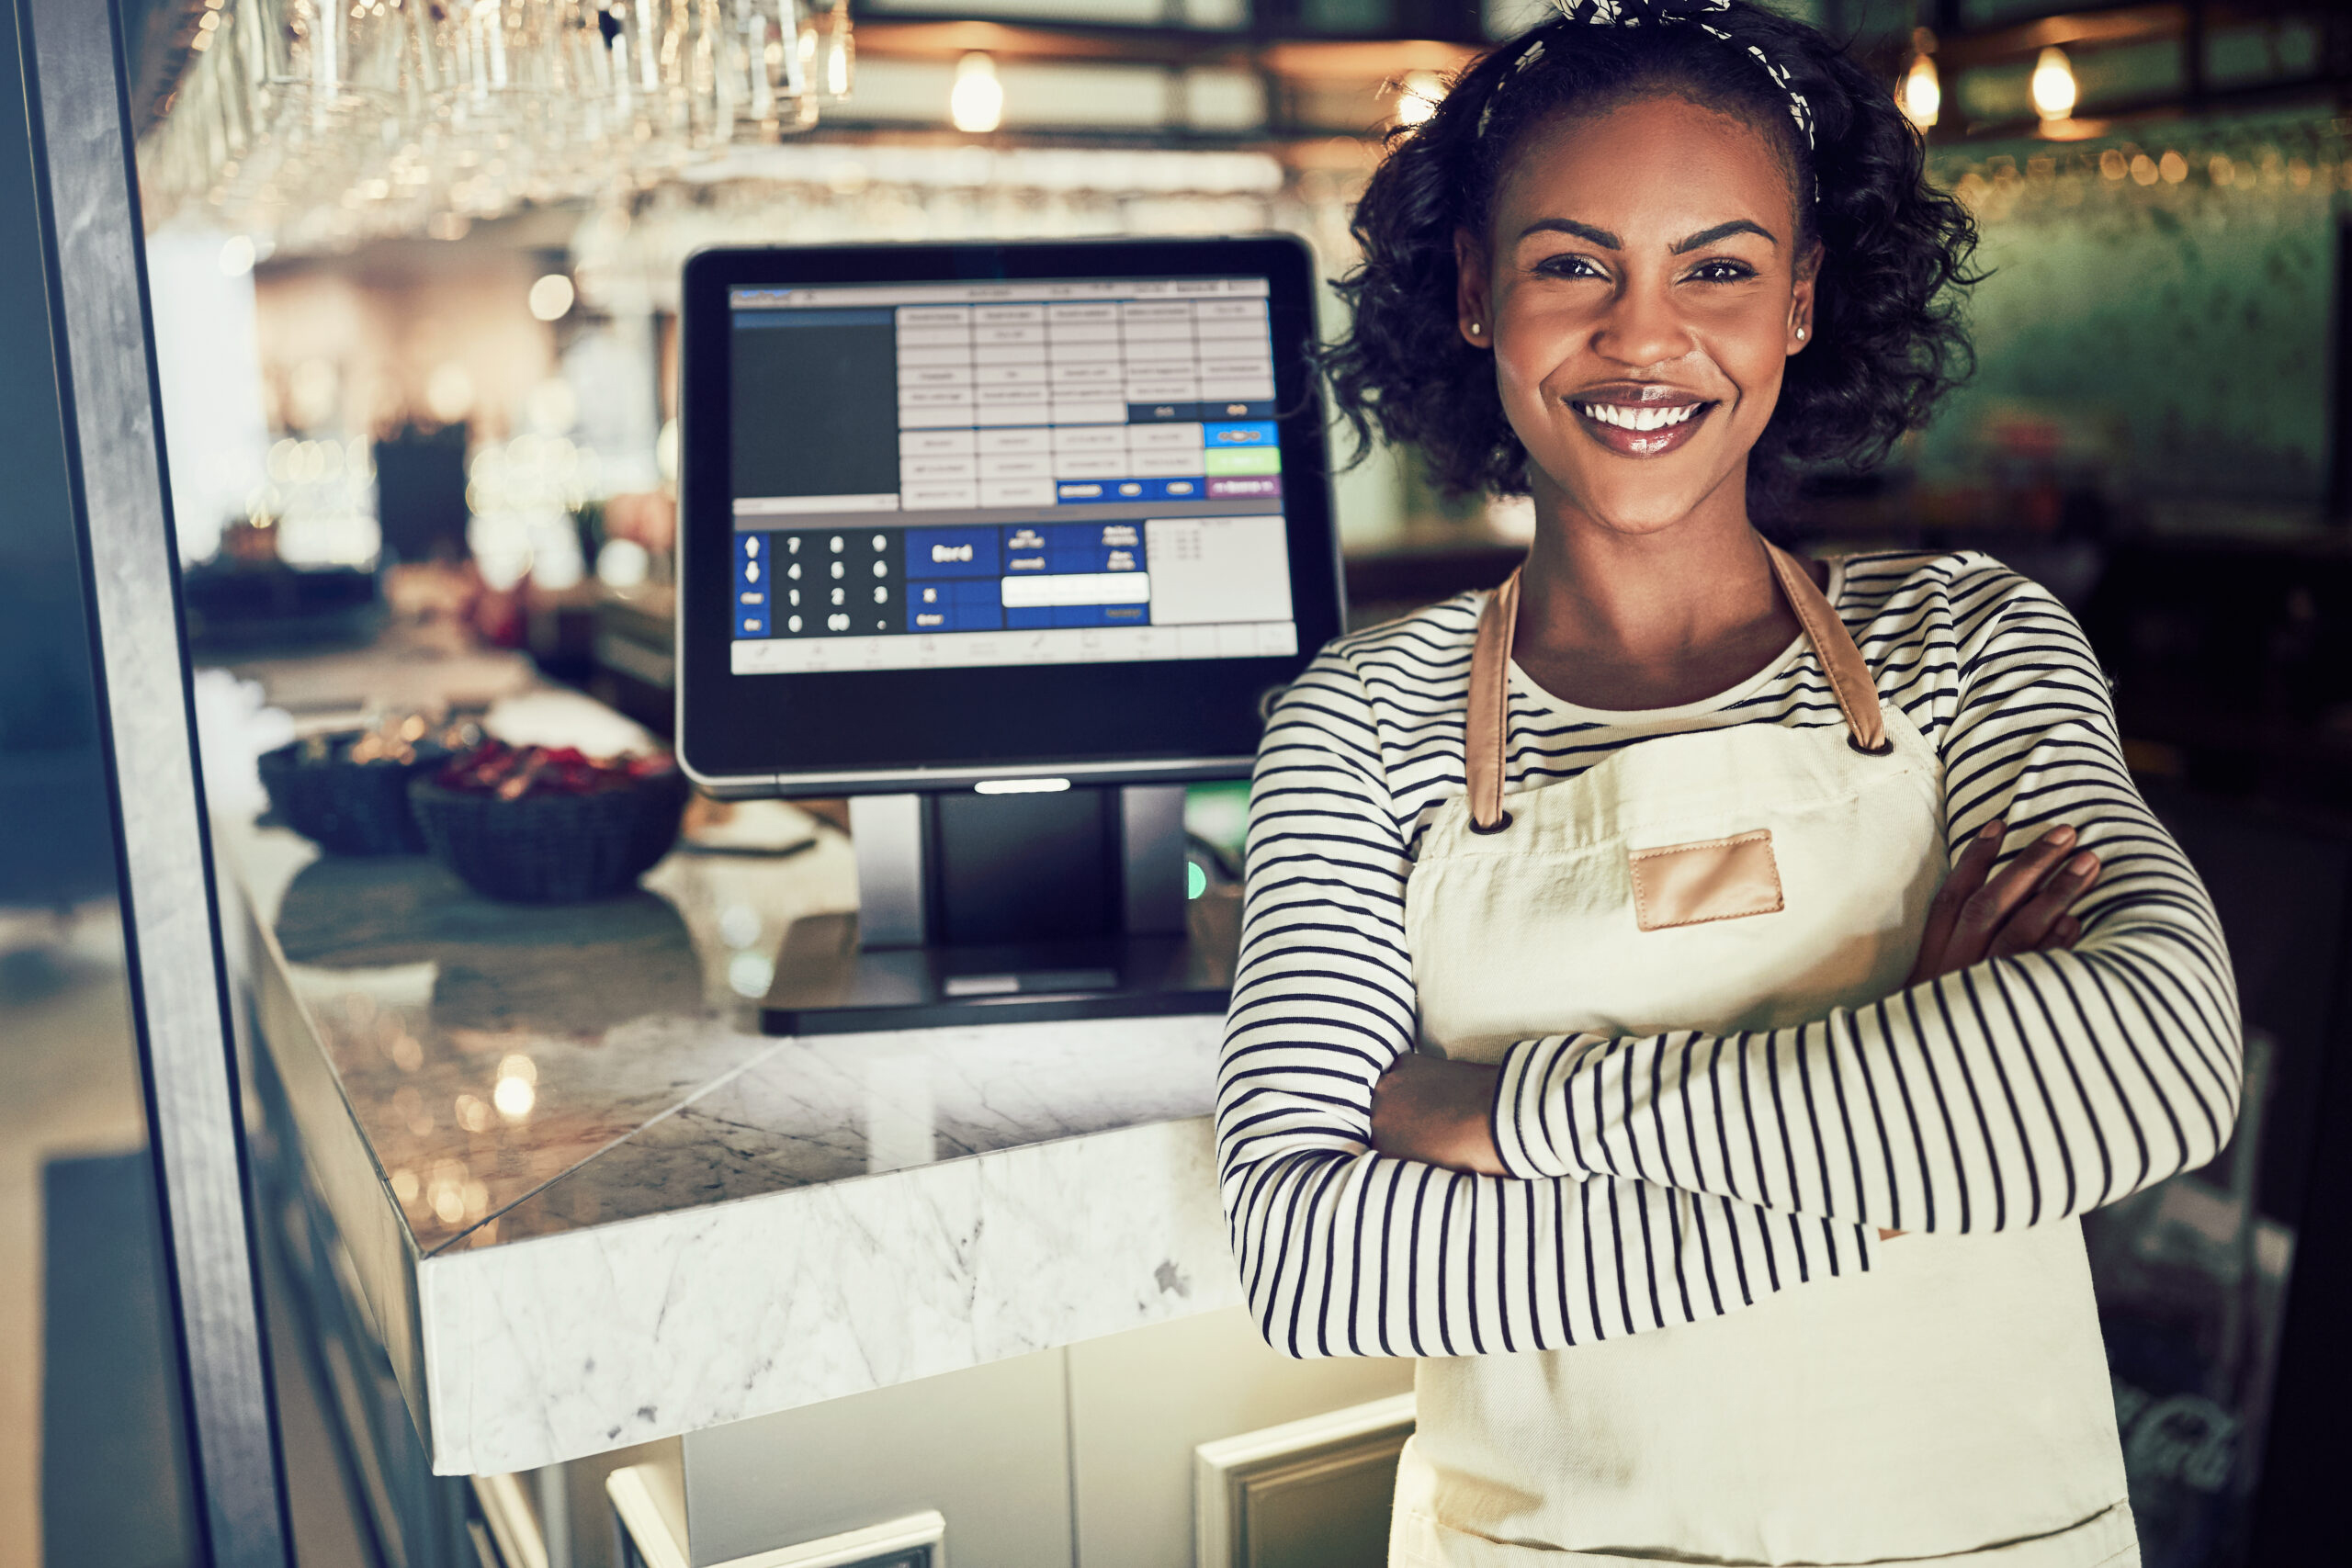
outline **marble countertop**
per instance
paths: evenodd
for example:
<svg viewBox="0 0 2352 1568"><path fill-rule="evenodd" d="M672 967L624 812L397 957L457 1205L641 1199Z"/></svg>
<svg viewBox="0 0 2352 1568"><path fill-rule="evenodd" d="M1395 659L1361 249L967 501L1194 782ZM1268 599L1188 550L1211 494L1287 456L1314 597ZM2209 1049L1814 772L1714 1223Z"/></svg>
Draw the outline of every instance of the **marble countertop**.
<svg viewBox="0 0 2352 1568"><path fill-rule="evenodd" d="M290 1102L307 1172L324 1200L438 1472L510 1472L1230 1304L1240 1300L1217 1203L1208 1126L1219 1020L1193 1018L1008 1025L785 1040L758 1033L756 1006L785 930L797 917L854 907L853 860L843 836L781 803L758 803L728 825L734 853L681 847L628 897L574 908L505 906L477 897L430 860L326 857L288 831L241 820L215 824L222 875L248 910L243 963L265 1048Z"/></svg>

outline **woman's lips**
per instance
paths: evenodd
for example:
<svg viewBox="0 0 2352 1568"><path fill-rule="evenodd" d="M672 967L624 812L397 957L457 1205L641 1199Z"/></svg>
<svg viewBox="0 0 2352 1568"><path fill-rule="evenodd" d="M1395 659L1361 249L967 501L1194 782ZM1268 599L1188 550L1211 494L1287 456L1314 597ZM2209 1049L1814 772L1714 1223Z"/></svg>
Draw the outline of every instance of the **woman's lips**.
<svg viewBox="0 0 2352 1568"><path fill-rule="evenodd" d="M1688 399L1668 401L1650 397L1638 401L1611 399L1573 399L1568 400L1583 428L1602 445L1622 455L1646 458L1662 455L1688 442L1716 405L1709 400Z"/></svg>

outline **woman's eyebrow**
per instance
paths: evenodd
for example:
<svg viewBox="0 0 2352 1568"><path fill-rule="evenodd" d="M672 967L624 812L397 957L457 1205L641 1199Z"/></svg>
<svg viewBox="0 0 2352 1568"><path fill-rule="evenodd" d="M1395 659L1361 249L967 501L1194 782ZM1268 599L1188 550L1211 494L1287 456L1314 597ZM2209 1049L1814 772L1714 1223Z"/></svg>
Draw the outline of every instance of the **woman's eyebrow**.
<svg viewBox="0 0 2352 1568"><path fill-rule="evenodd" d="M1623 241L1611 231L1566 218L1544 218L1529 224L1519 238L1546 231L1566 233L1609 250L1623 250ZM1778 237L1756 222L1744 219L1731 220L1697 232L1669 246L1669 254L1681 254L1742 232L1753 232L1777 246Z"/></svg>
<svg viewBox="0 0 2352 1568"><path fill-rule="evenodd" d="M1753 232L1777 246L1777 237L1754 221L1743 219L1729 221L1699 231L1672 245L1669 254L1681 254L1742 232Z"/></svg>
<svg viewBox="0 0 2352 1568"><path fill-rule="evenodd" d="M1623 249L1621 239L1612 232L1566 218L1545 218L1530 224L1519 236L1522 240L1534 233L1545 231L1562 232L1580 238L1606 249L1614 251Z"/></svg>

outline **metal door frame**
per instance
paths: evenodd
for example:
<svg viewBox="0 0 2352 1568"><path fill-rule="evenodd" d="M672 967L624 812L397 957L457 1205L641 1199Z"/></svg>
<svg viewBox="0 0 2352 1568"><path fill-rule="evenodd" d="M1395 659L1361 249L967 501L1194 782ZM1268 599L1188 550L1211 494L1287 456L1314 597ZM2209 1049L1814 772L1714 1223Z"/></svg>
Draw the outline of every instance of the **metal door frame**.
<svg viewBox="0 0 2352 1568"><path fill-rule="evenodd" d="M198 1560L220 1568L290 1568L289 1530L268 1359L265 1352L230 998L202 786L166 471L119 14L113 0L17 0L13 14L20 42L53 360L92 650L101 753L108 784L131 1003L160 1204L166 1279L175 1319Z"/></svg>

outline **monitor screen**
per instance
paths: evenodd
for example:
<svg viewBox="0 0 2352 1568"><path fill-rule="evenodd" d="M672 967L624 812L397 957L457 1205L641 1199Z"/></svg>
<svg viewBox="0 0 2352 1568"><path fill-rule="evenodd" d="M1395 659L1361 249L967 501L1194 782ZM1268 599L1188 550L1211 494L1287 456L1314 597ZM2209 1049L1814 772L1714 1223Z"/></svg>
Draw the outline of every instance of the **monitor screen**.
<svg viewBox="0 0 2352 1568"><path fill-rule="evenodd" d="M1255 742L1232 715L1204 725L1190 710L1212 702L1255 720L1250 694L1278 683L1338 625L1319 410L1303 363L1312 327L1302 253L1282 240L1085 245L858 247L875 265L842 269L842 251L705 253L688 268L688 558L706 536L725 538L724 697L706 704L690 634L684 728L709 711L737 729L698 749L760 773L825 775L1091 762L1132 777L1160 771L1231 772ZM932 732L932 757L918 756L873 708L827 735L810 729L860 676L871 700L928 710L941 691L961 693L960 720ZM1148 738L1111 712L1141 698L1163 703L1160 734ZM787 722L785 703L801 723L747 750L742 727ZM1039 730L1035 703L1050 703L1051 734Z"/></svg>
<svg viewBox="0 0 2352 1568"><path fill-rule="evenodd" d="M729 291L732 403L731 495L740 577L730 666L735 673L1288 655L1298 649L1288 575L1267 277L1227 277L822 288L741 287Z"/></svg>

